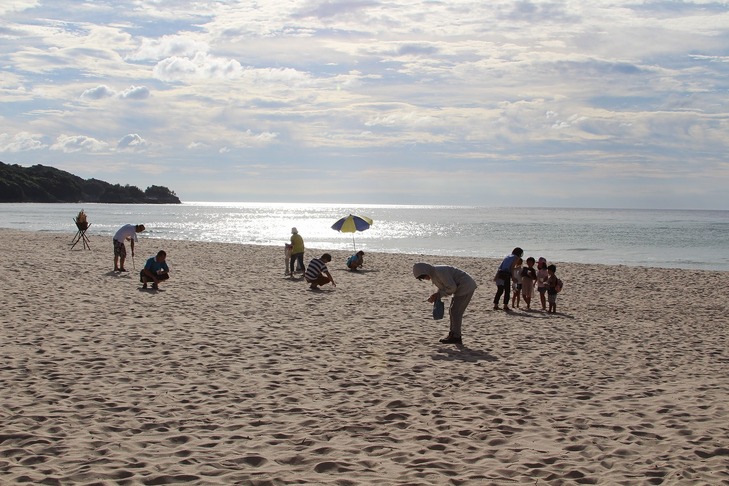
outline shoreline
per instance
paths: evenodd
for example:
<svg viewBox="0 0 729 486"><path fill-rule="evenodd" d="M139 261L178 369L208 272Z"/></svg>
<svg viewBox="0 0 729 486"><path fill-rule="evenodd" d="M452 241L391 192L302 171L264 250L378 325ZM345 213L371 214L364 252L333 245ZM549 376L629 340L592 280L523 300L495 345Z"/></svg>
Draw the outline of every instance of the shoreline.
<svg viewBox="0 0 729 486"><path fill-rule="evenodd" d="M434 207L429 210L389 205L367 214L376 220L372 230L356 235L358 249L396 254L400 253L501 258L515 246L521 246L528 253L557 261L652 267L729 271L728 244L725 228L728 221L723 212L701 211L692 216L680 211L652 211L628 210L623 214L607 210L574 209L551 211L536 208L527 215L512 209L490 212L473 208ZM329 227L344 214L368 210L340 206L303 208L298 205L239 205L235 206L203 205L162 206L144 205L133 210L126 206L111 204L86 208L91 224L90 235L112 236L117 229L131 220L151 224L145 238L187 239L277 246L288 241L291 227L296 225L310 248L334 248L346 251L352 248L352 236L337 233ZM12 204L0 211L0 226L26 231L76 231L71 217L79 212L79 205L59 204L39 204L27 206Z"/></svg>
<svg viewBox="0 0 729 486"><path fill-rule="evenodd" d="M728 274L729 270L715 270L694 268L668 267L645 265L614 264L604 263L583 263L564 260L548 260L552 263L563 266L570 266L582 268L615 268L638 269L651 269L673 271L717 273ZM370 255L422 257L427 259L445 262L453 260L479 260L492 263L494 271L503 258L494 258L478 256L439 255L424 253L412 253L392 251L372 251L365 248L356 248L364 250ZM282 239L280 245L213 241L192 240L165 238L159 238L143 233L141 237L146 241L165 242L190 242L206 244L237 245L241 247L254 247L282 249L287 240ZM70 230L65 232L56 230L26 230L0 227L0 232L57 235L67 235L70 241L74 233ZM328 248L312 247L306 247L306 263L314 256L319 256L325 252L348 256L355 251ZM104 240L101 244L110 246L111 235L89 234L90 238ZM532 255L536 259L541 255L527 253L524 258ZM97 242L96 246L100 246Z"/></svg>
<svg viewBox="0 0 729 486"><path fill-rule="evenodd" d="M0 294L5 302L0 329L0 429L0 483L160 484L172 481L211 484L440 484L585 483L718 484L727 481L729 331L726 272L718 271L556 263L566 289L559 295L556 315L520 308L511 313L491 310L495 287L490 280L500 260L471 257L444 257L366 252L363 272L347 272L343 265L349 251L328 251L335 257L329 267L338 285L312 293L303 280L284 277L283 247L141 238L127 274L114 274L111 241L91 236L91 250L69 249L73 233L30 232L0 229ZM437 342L447 333L448 319L433 321L426 299L434 287L411 276L415 261L455 265L470 273L480 285L464 316L462 348ZM135 271L160 248L167 251L171 277L158 292L141 290ZM320 251L306 250L306 262Z"/></svg>

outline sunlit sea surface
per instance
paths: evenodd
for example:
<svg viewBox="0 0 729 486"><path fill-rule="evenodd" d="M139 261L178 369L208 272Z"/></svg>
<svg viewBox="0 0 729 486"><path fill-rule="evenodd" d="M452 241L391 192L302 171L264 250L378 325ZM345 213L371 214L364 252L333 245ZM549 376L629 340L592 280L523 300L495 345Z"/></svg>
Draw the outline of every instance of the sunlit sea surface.
<svg viewBox="0 0 729 486"><path fill-rule="evenodd" d="M292 227L297 227L308 249L359 250L395 253L501 258L517 246L523 247L526 256L545 256L549 261L714 270L729 271L729 211L523 208L498 208L438 206L364 205L358 206L326 204L188 202L178 205L57 204L0 204L0 227L25 230L69 233L69 241L76 230L73 218L83 208L91 225L88 231L94 249L103 247L100 242L107 237L110 250L112 234L125 223L144 223L147 228L140 241L140 248L144 248L146 240L157 238L283 246L289 239ZM353 235L331 230L332 223L349 214L365 215L375 220L371 228Z"/></svg>

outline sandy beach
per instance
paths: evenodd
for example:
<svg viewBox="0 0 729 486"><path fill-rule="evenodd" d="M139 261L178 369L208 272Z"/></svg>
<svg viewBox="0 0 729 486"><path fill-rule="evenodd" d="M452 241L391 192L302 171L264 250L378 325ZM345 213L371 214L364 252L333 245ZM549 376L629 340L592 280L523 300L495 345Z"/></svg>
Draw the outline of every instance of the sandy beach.
<svg viewBox="0 0 729 486"><path fill-rule="evenodd" d="M207 484L278 485L288 484L337 485L378 484L397 485L729 484L729 273L555 262L566 289L559 295L557 315L517 308L511 313L493 310L495 260L367 253L362 272L348 272L344 263L349 253L333 251L330 269L338 285L314 293L302 279L285 277L283 242L280 247L156 240L141 235L134 261L127 259L128 274L114 273L111 238L90 236L91 250L69 249L73 234L0 231L0 294L2 301L0 341L0 483L113 485ZM412 264L418 261L453 265L468 271L480 285L464 317L463 347L438 343L448 332L448 320L433 321L426 299L435 288L412 277ZM159 248L167 251L172 278L157 291L141 289L137 271ZM306 262L322 251L307 250Z"/></svg>

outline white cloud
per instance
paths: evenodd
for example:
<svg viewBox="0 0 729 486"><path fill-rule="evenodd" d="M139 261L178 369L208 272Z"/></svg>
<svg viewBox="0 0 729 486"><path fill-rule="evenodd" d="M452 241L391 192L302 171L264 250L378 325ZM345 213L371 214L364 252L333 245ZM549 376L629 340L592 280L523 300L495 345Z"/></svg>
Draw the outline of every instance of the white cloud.
<svg viewBox="0 0 729 486"><path fill-rule="evenodd" d="M235 79L241 77L244 70L238 61L211 56L201 53L197 53L193 58L173 56L160 61L155 67L153 72L155 77L161 80L166 81L203 80L208 79Z"/></svg>
<svg viewBox="0 0 729 486"><path fill-rule="evenodd" d="M105 85L100 85L93 88L86 89L81 96L82 99L98 100L109 98L129 99L138 100L147 99L150 95L150 90L145 86L131 86L123 91L119 92Z"/></svg>
<svg viewBox="0 0 729 486"><path fill-rule="evenodd" d="M132 86L118 94L121 99L131 99L138 100L147 99L150 95L150 90L145 86Z"/></svg>
<svg viewBox="0 0 729 486"><path fill-rule="evenodd" d="M98 87L92 88L86 90L82 93L81 98L96 100L107 98L115 96L115 91L111 89L105 85L99 85Z"/></svg>
<svg viewBox="0 0 729 486"><path fill-rule="evenodd" d="M208 50L208 45L202 41L195 40L192 33L188 33L184 35L163 36L157 39L145 38L137 50L127 56L127 59L133 61L143 61L150 60L155 61L171 57L193 57L199 53L206 53Z"/></svg>
<svg viewBox="0 0 729 486"><path fill-rule="evenodd" d="M117 150L137 150L144 149L148 144L140 135L136 134L128 134L121 138L117 144Z"/></svg>
<svg viewBox="0 0 729 486"><path fill-rule="evenodd" d="M180 179L180 186L211 193L221 186L213 181L184 181L185 174L216 173L222 180L233 167L257 165L251 184L262 193L292 170L273 173L280 167L305 166L316 172L347 164L375 174L386 166L395 181L382 190L396 194L407 178L394 175L418 172L448 181L443 200L487 198L477 174L496 179L517 175L528 182L550 172L555 190L571 195L573 183L587 196L593 186L604 204L611 182L625 188L624 173L647 186L654 180L664 192L688 193L682 166L690 161L694 172L716 174L716 178L690 179L707 190L690 189L698 205L726 207L700 195L717 193L711 185L726 186L729 121L725 98L729 66L725 48L729 33L728 3L705 0L670 2L512 0L384 3L373 0L261 2L196 2L184 0L121 0L116 3L59 1L41 5L35 1L7 0L0 8L0 65L4 71L0 86L0 150L22 157L36 156L98 168L127 167L133 172L149 165ZM501 203L519 204L521 199L507 191L498 196ZM299 192L286 193L292 200L307 194L305 187ZM584 175L600 173L601 186ZM104 165L97 165L99 152L104 152Z"/></svg>
<svg viewBox="0 0 729 486"><path fill-rule="evenodd" d="M0 15L13 12L17 12L37 7L39 4L39 0L4 0L0 5Z"/></svg>
<svg viewBox="0 0 729 486"><path fill-rule="evenodd" d="M48 147L42 140L42 136L39 134L33 134L26 132L20 132L13 135L6 133L0 133L0 152L21 152L34 150L38 150Z"/></svg>
<svg viewBox="0 0 729 486"><path fill-rule="evenodd" d="M109 144L95 139L94 138L81 135L62 135L57 138L55 143L49 149L54 150L61 151L65 153L88 152L99 152L107 149Z"/></svg>

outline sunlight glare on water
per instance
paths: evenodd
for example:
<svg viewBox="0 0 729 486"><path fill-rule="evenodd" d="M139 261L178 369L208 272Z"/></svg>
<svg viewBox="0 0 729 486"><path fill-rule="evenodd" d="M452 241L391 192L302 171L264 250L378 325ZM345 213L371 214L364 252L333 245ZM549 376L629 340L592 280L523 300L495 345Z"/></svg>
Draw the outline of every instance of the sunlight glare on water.
<svg viewBox="0 0 729 486"><path fill-rule="evenodd" d="M724 270L729 270L729 211L635 210L537 208L494 208L447 206L352 205L330 204L189 202L178 205L52 204L0 204L0 227L36 231L75 232L73 218L81 208L87 212L91 226L88 233L94 240L111 237L123 224L144 223L147 228L142 239L158 238L282 246L289 241L292 226L298 228L308 250L327 249L348 251L354 249L398 253L502 258L516 246L523 247L527 256L544 256L553 261L637 265ZM355 233L341 233L330 228L337 220L350 214L371 217L375 222L368 230Z"/></svg>

